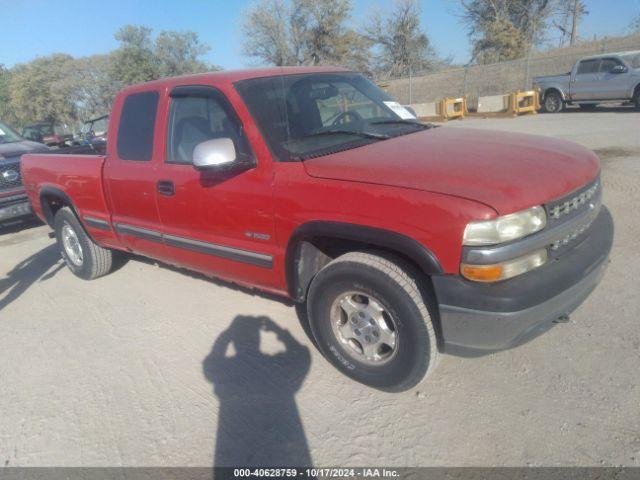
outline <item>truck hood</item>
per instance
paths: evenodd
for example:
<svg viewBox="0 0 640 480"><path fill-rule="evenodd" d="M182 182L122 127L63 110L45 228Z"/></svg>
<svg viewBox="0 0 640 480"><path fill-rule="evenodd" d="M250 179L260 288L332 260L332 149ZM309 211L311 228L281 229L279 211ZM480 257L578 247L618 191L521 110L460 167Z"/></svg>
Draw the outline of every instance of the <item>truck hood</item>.
<svg viewBox="0 0 640 480"><path fill-rule="evenodd" d="M24 140L25 141L6 143L0 143L0 162L6 159L12 159L27 153L38 153L50 150L46 146L40 143Z"/></svg>
<svg viewBox="0 0 640 480"><path fill-rule="evenodd" d="M501 215L511 213L561 197L594 179L599 171L599 160L593 152L579 145L555 138L467 128L440 127L370 144L365 146L303 161L308 174L313 177L354 182L360 182L421 190L456 196L477 201L492 207Z"/></svg>

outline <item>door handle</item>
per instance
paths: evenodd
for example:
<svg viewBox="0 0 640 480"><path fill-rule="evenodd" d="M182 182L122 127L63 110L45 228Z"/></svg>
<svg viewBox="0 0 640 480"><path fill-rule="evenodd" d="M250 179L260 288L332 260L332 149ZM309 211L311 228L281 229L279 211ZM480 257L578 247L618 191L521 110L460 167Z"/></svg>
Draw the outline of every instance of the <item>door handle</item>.
<svg viewBox="0 0 640 480"><path fill-rule="evenodd" d="M167 196L171 196L175 194L175 186L173 182L169 180L161 180L157 182L157 190L159 194Z"/></svg>

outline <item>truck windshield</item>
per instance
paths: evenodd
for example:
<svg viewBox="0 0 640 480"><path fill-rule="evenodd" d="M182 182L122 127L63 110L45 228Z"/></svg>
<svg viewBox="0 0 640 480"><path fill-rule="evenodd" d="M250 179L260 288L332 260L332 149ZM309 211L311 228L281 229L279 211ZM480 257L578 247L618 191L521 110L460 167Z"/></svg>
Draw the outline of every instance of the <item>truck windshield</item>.
<svg viewBox="0 0 640 480"><path fill-rule="evenodd" d="M5 124L0 122L0 144L19 142L23 140L18 134Z"/></svg>
<svg viewBox="0 0 640 480"><path fill-rule="evenodd" d="M409 111L393 100L383 91L359 74L338 72L277 76L240 81L235 85L272 151L282 161L302 160L361 146L393 137L412 133L429 127L419 122Z"/></svg>

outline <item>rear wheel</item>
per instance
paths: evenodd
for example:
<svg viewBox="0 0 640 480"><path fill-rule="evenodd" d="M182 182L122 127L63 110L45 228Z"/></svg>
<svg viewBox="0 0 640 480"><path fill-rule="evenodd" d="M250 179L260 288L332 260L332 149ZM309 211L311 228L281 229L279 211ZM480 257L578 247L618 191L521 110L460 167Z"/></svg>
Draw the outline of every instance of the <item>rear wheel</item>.
<svg viewBox="0 0 640 480"><path fill-rule="evenodd" d="M373 254L357 252L352 252L335 259L316 275L310 287L308 302L308 311L311 330L320 351L337 368L352 379L378 389L388 391L403 391L415 386L435 367L438 355L436 337L430 314L418 284L419 276L412 268Z"/></svg>
<svg viewBox="0 0 640 480"><path fill-rule="evenodd" d="M557 113L561 111L563 107L563 101L561 96L559 92L553 90L545 94L543 105L546 112L551 113Z"/></svg>
<svg viewBox="0 0 640 480"><path fill-rule="evenodd" d="M633 98L633 100L632 100L634 104L636 109L640 110L640 86L639 86L637 87L636 87Z"/></svg>
<svg viewBox="0 0 640 480"><path fill-rule="evenodd" d="M112 267L113 256L111 251L103 248L96 244L86 233L73 211L68 207L62 207L56 214L54 218L54 226L57 243L67 266L76 276L86 280L94 279L109 273Z"/></svg>

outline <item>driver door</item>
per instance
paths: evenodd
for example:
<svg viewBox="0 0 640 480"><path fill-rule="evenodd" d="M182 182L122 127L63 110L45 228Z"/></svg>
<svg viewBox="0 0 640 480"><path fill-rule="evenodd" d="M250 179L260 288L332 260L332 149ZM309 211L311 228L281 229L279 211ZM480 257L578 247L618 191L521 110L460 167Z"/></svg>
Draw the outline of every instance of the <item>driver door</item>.
<svg viewBox="0 0 640 480"><path fill-rule="evenodd" d="M271 179L271 162L257 162L239 119L226 97L217 89L207 86L175 87L171 93L167 125L167 143L164 161L159 164L157 175L157 202L167 254L175 264L218 276L232 281L257 283L268 286L274 284L273 259L275 252L273 205ZM198 144L216 138L231 138L238 155L249 155L255 166L247 170L235 171L197 170L193 164L193 151Z"/></svg>

